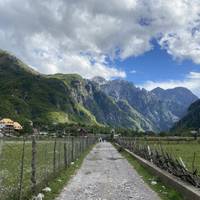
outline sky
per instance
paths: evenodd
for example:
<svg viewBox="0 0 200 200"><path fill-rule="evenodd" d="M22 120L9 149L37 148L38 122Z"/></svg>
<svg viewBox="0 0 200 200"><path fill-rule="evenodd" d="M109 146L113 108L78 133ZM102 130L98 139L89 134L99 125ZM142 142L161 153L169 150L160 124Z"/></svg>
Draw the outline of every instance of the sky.
<svg viewBox="0 0 200 200"><path fill-rule="evenodd" d="M101 0L34 0L0 0L0 48L9 51L40 72L46 74L59 73L78 73L85 78L91 78L95 76L101 76L107 79L122 78L132 82L136 85L150 90L156 87L161 87L165 89L179 86L186 87L193 91L196 95L200 96L200 0L175 0L171 1L161 0Z"/></svg>

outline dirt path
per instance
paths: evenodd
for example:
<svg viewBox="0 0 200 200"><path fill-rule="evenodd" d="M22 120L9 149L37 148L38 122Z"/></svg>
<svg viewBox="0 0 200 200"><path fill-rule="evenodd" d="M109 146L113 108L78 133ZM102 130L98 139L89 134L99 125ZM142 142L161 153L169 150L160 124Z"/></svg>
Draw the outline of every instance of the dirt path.
<svg viewBox="0 0 200 200"><path fill-rule="evenodd" d="M149 188L143 181L126 159L124 159L110 143L99 143L89 154L84 161L82 167L65 188L57 199L58 200L126 200L130 199L135 200L160 200L156 193Z"/></svg>

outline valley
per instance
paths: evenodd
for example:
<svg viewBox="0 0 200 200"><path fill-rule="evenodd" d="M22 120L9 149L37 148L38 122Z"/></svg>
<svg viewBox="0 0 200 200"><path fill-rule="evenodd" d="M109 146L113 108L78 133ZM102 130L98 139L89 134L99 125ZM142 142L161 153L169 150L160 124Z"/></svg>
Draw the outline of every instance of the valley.
<svg viewBox="0 0 200 200"><path fill-rule="evenodd" d="M178 122L186 113L189 106L198 99L192 92L185 88L177 88L165 90L159 88L149 91L136 87L133 83L119 79L107 81L101 77L95 77L91 80L85 79L76 74L63 74L45 75L35 71L14 56L4 51L0 51L0 118L11 117L23 124L27 124L30 120L37 125L41 124L45 125L56 124L84 124L90 126L98 126L102 127L109 126L115 128L128 128L138 132L151 131L157 132L170 130L174 123Z"/></svg>
<svg viewBox="0 0 200 200"><path fill-rule="evenodd" d="M0 200L200 200L200 0L120 0L101 1L95 0L42 0L0 0Z"/></svg>

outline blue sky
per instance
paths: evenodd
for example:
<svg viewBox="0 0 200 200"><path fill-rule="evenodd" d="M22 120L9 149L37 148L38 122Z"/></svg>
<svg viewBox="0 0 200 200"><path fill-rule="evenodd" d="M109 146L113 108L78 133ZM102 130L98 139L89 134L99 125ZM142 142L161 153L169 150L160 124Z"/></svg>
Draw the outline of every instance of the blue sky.
<svg viewBox="0 0 200 200"><path fill-rule="evenodd" d="M136 84L149 90L159 86L165 89L180 86L187 87L200 97L200 0L175 0L171 1L161 0L112 0L106 1L92 0L78 0L74 1L58 0L45 1L35 0L10 0L8 1L0 1L0 48L11 52L21 59L26 63L40 72L45 74L62 73L77 73L86 78L91 78L95 76L101 76L107 79L124 78Z"/></svg>
<svg viewBox="0 0 200 200"><path fill-rule="evenodd" d="M127 59L123 61L116 61L116 66L120 69L124 69L126 72L126 80L131 81L137 85L141 85L148 81L162 82L166 82L170 80L184 80L187 75L192 71L193 72L199 72L200 74L200 66L199 64L195 64L192 60L178 60L172 57L172 55L169 55L165 49L161 49L161 48L158 44L154 44L154 48L148 52L144 53L144 54L137 57L132 57Z"/></svg>

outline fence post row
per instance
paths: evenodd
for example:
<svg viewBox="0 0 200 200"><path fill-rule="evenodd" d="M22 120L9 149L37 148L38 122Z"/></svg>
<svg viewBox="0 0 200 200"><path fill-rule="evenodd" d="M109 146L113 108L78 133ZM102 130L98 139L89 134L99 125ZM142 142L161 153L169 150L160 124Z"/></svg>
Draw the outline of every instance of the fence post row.
<svg viewBox="0 0 200 200"><path fill-rule="evenodd" d="M0 155L3 159L3 161L0 165L7 160L3 157L4 152L3 149L7 144L9 149L13 155L20 156L13 160L19 167L15 175L13 171L9 171L9 176L3 177L3 181L1 181L0 198L2 200L8 200L13 199L20 200L27 199L27 195L32 195L36 196L39 189L45 185L47 185L49 180L53 177L55 177L56 173L60 170L69 166L71 162L80 157L89 146L96 143L97 138L93 137L68 137L61 139L57 139L57 138L49 140L41 140L34 135L33 134L28 142L28 138L24 137L23 141L19 140L13 140L19 142L20 151L16 155L16 145L14 142L14 148L12 148L13 143L5 144L4 140L0 140ZM6 183L6 179L11 179L11 177L16 176L16 180L14 179L13 183L8 186L3 184ZM9 170L6 164L1 165L6 167L1 170ZM12 156L7 158L10 164ZM30 185L28 185L29 179L30 181Z"/></svg>
<svg viewBox="0 0 200 200"><path fill-rule="evenodd" d="M122 148L125 148L131 151L142 158L147 160L151 162L161 169L162 169L170 173L191 184L196 187L200 188L200 177L197 173L197 169L195 169L194 165L196 158L196 153L194 153L192 164L192 171L189 171L186 167L181 158L177 159L172 157L172 155L167 152L163 150L162 146L160 144L160 150L158 150L154 147L150 147L148 143L146 142L142 144L138 141L131 142L131 139L131 138L120 137L115 140L115 142L119 144Z"/></svg>

